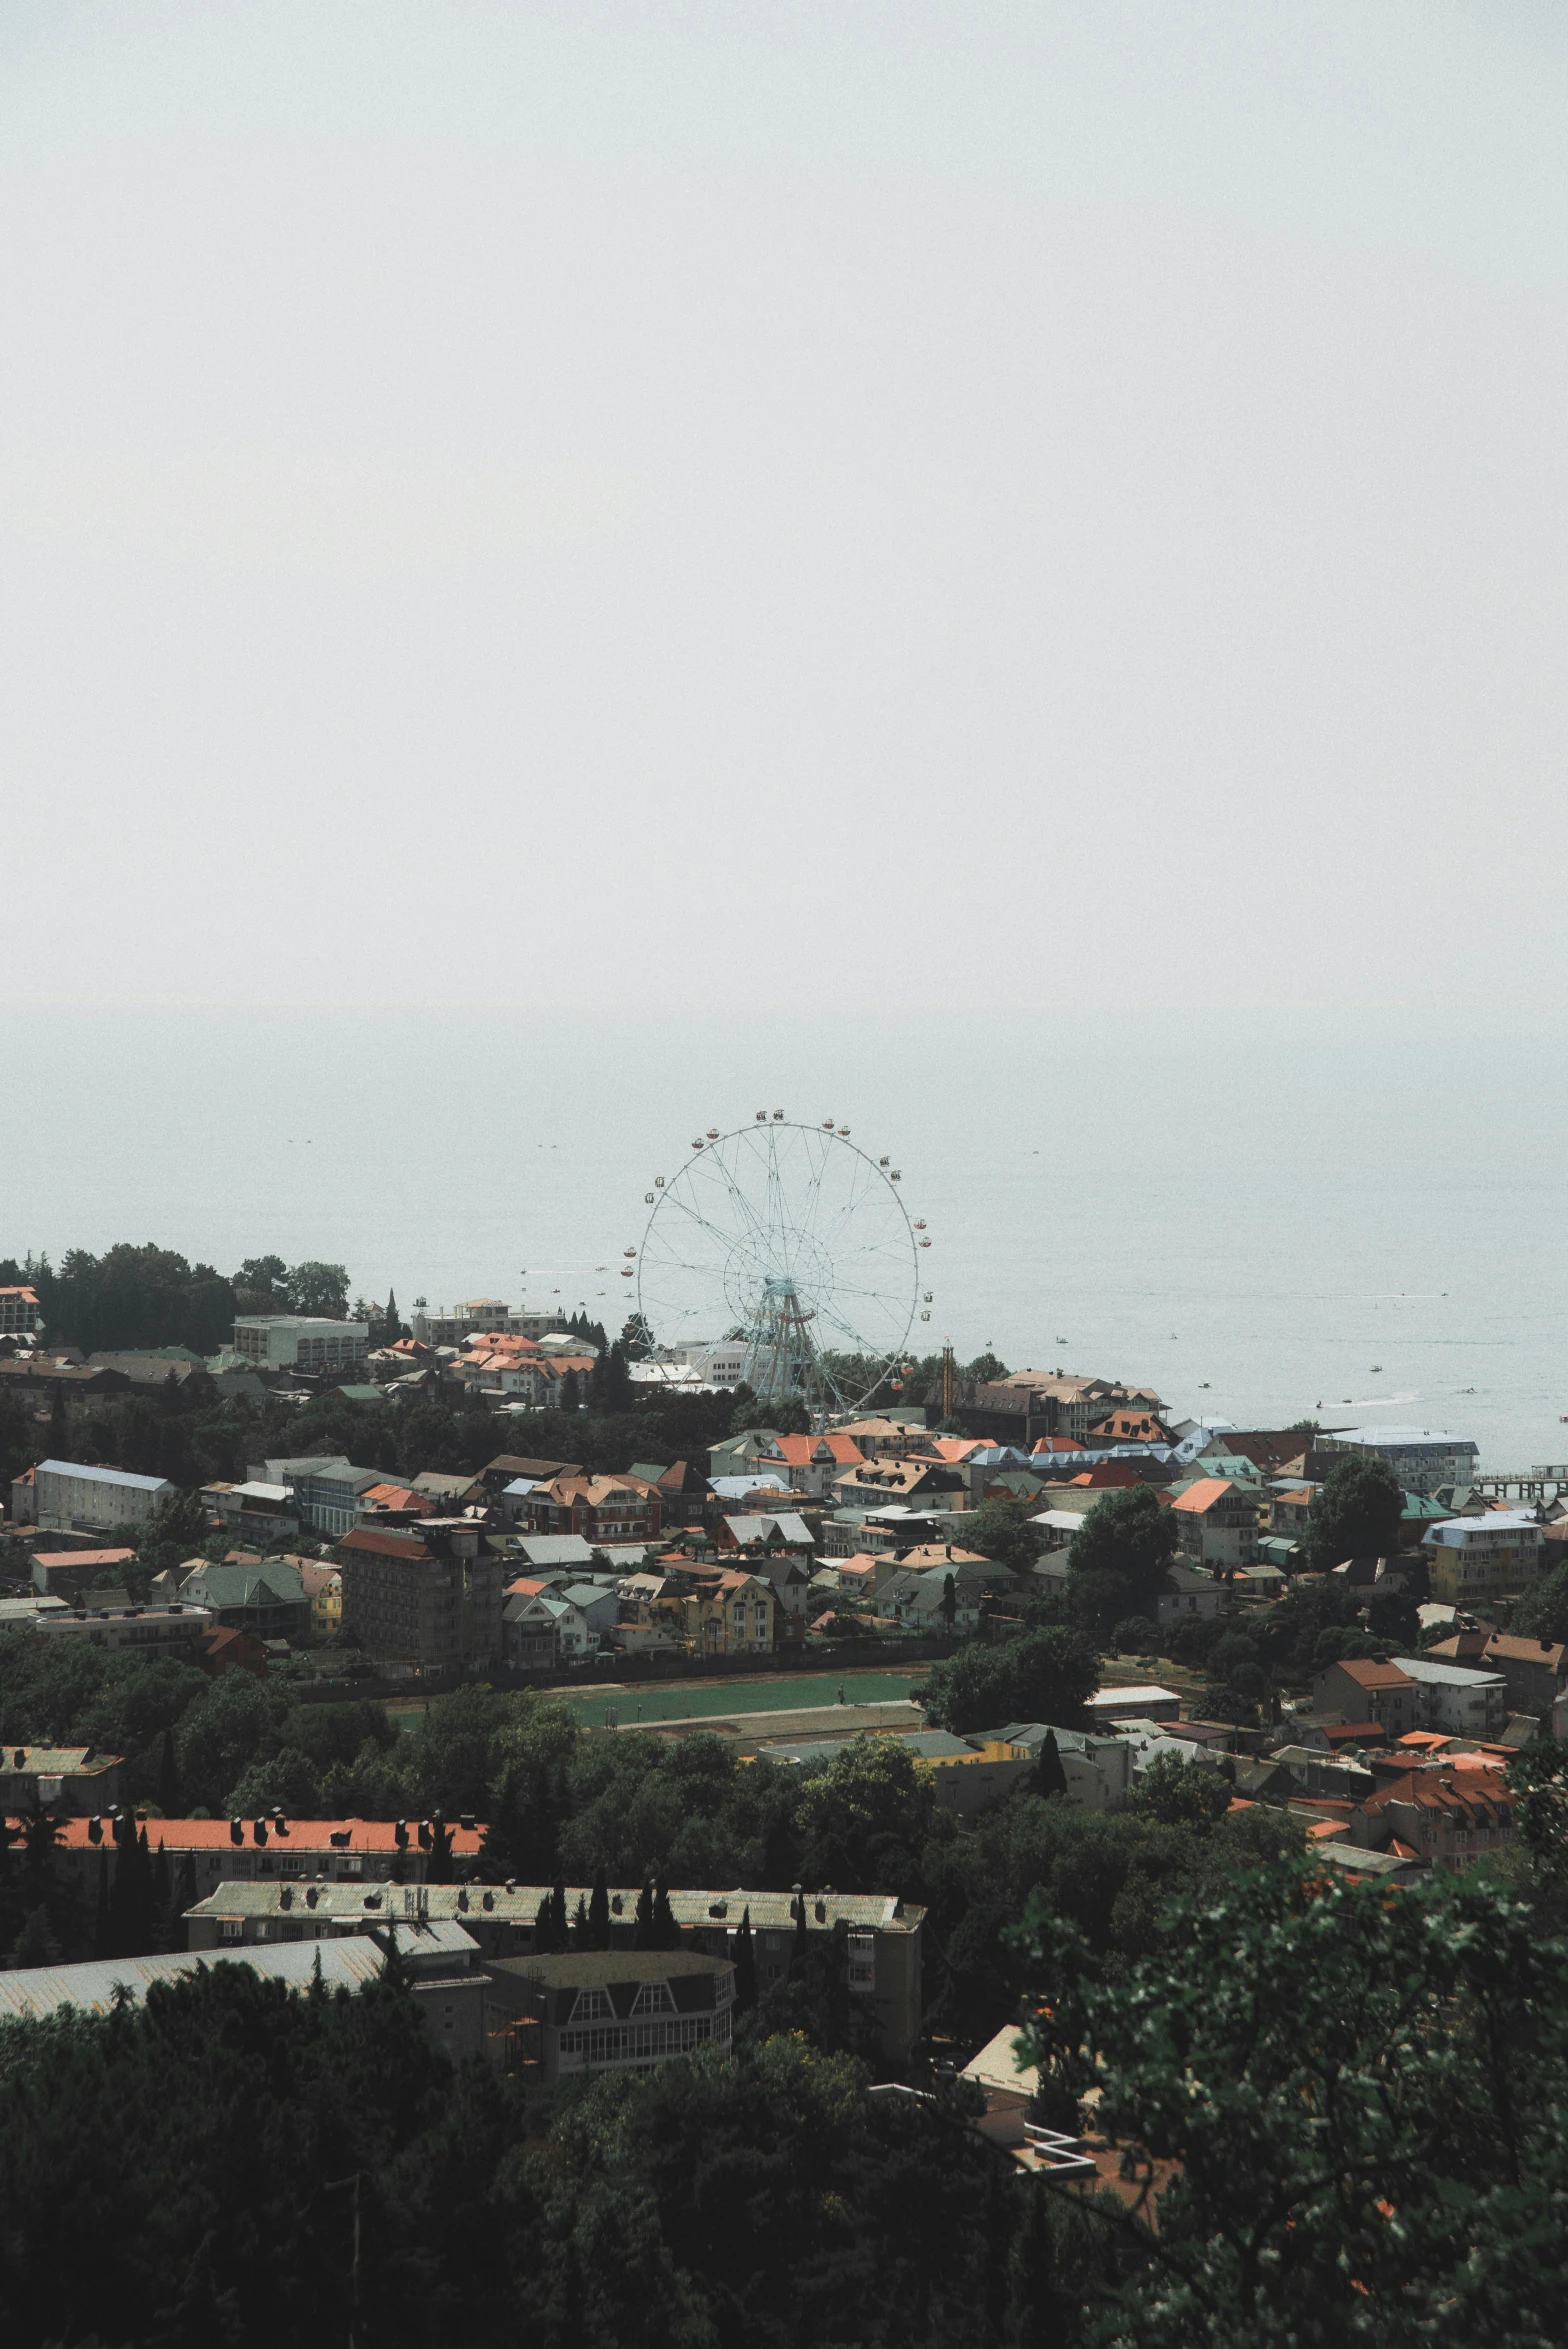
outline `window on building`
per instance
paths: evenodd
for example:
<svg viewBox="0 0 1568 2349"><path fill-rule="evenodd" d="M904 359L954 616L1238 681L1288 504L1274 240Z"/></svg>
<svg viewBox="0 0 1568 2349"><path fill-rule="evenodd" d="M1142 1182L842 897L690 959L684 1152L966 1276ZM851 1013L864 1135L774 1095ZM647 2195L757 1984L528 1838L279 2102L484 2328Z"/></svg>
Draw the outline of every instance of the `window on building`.
<svg viewBox="0 0 1568 2349"><path fill-rule="evenodd" d="M586 1989L579 1992L572 2011L571 2019L574 2024L612 2019L614 2010L607 1991L600 1989Z"/></svg>

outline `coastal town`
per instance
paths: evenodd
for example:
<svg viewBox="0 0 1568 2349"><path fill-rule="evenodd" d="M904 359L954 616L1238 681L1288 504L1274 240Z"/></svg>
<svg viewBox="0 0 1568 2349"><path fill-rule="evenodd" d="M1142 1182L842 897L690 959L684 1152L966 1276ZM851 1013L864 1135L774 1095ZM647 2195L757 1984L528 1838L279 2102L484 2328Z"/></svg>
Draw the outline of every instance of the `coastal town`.
<svg viewBox="0 0 1568 2349"><path fill-rule="evenodd" d="M761 1357L730 1339L667 1352L635 1314L620 1333L481 1297L450 1310L349 1309L339 1267L328 1311L236 1311L220 1345L83 1345L45 1309L42 1278L0 1285L0 1420L9 1466L1 1604L0 2016L22 2022L143 2005L234 1960L286 1991L364 1997L390 1973L432 2057L481 2068L546 2116L569 2088L794 2034L860 2066L867 2094L932 2098L1014 2175L1109 2201L1142 2228L1177 2175L1067 2086L1028 2002L1036 1973L1016 1929L1047 1901L1113 1968L1151 1963L1157 1903L1279 1869L1350 1899L1527 1872L1539 1855L1568 1724L1568 1471L1488 1472L1462 1432L1363 1424L1244 1428L1189 1414L1136 1379L936 1354L887 1364L867 1405L840 1413L751 1388ZM276 1267L280 1305L311 1280Z"/></svg>

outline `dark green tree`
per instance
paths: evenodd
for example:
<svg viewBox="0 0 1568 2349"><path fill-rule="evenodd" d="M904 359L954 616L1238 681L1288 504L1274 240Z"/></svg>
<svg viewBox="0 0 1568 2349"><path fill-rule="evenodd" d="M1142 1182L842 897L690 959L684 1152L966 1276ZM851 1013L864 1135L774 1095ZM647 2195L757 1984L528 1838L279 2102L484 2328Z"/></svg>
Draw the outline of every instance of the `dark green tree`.
<svg viewBox="0 0 1568 2349"><path fill-rule="evenodd" d="M658 1950L673 1951L681 1946L680 1929L671 1909L667 1887L661 1879L656 1890L652 1914L650 1947Z"/></svg>
<svg viewBox="0 0 1568 2349"><path fill-rule="evenodd" d="M58 1963L61 1956L60 1946L54 1932L47 1904L40 1904L28 1914L11 1952L11 1965L16 1969L48 1967Z"/></svg>
<svg viewBox="0 0 1568 2349"><path fill-rule="evenodd" d="M450 1884L454 1876L452 1831L438 1812L430 1823L431 1841L426 1864L426 1881L433 1884Z"/></svg>
<svg viewBox="0 0 1568 2349"><path fill-rule="evenodd" d="M165 1726L161 1740L156 1800L165 1818L180 1816L181 1789L175 1753L173 1729Z"/></svg>
<svg viewBox="0 0 1568 2349"><path fill-rule="evenodd" d="M1391 1469L1380 1460L1347 1455L1330 1469L1311 1503L1305 1537L1307 1563L1314 1572L1326 1573L1349 1558L1398 1555L1404 1494Z"/></svg>
<svg viewBox="0 0 1568 2349"><path fill-rule="evenodd" d="M1036 1767L1036 1783L1034 1791L1044 1797L1068 1794L1068 1783L1054 1729L1049 1731L1042 1743Z"/></svg>
<svg viewBox="0 0 1568 2349"><path fill-rule="evenodd" d="M744 1909L741 1923L735 1939L735 2005L738 2013L750 2013L756 2008L758 1993L754 1937L748 1904Z"/></svg>
<svg viewBox="0 0 1568 2349"><path fill-rule="evenodd" d="M92 1952L93 1959L101 1960L117 1954L114 1947L114 1925L112 1908L109 1852L107 1847L101 1847L98 1856L97 1893Z"/></svg>
<svg viewBox="0 0 1568 2349"><path fill-rule="evenodd" d="M1568 1564L1561 1564L1545 1574L1513 1606L1509 1625L1510 1631L1520 1636L1556 1643L1568 1640ZM1554 1545L1545 1545L1549 1556Z"/></svg>
<svg viewBox="0 0 1568 2349"><path fill-rule="evenodd" d="M1204 1831L1225 1814L1233 1797L1232 1787L1217 1769L1205 1763L1162 1752L1149 1766L1136 1787L1128 1807L1135 1813L1169 1825Z"/></svg>
<svg viewBox="0 0 1568 2349"><path fill-rule="evenodd" d="M286 1277L287 1310L295 1314L345 1319L348 1313L349 1287L347 1268L342 1265L307 1259L290 1268Z"/></svg>
<svg viewBox="0 0 1568 2349"><path fill-rule="evenodd" d="M611 1945L611 1931L608 1887L605 1871L601 1865L595 1872L589 1904L587 1947L599 1951L607 1950Z"/></svg>
<svg viewBox="0 0 1568 2349"><path fill-rule="evenodd" d="M1044 1504L1034 1500L1025 1500L1003 1492L988 1497L965 1522L964 1547L979 1553L1015 1574L1027 1574L1040 1554L1041 1536L1030 1520Z"/></svg>
<svg viewBox="0 0 1568 2349"><path fill-rule="evenodd" d="M633 1948L640 1951L652 1949L655 1945L653 1940L655 1895L653 1883L645 1880L639 1893L635 1912Z"/></svg>
<svg viewBox="0 0 1568 2349"><path fill-rule="evenodd" d="M1177 1521L1167 1505L1150 1485L1112 1490L1087 1512L1068 1552L1071 1594L1086 1624L1101 1635L1125 1617L1158 1615L1157 1598L1177 1549Z"/></svg>
<svg viewBox="0 0 1568 2349"><path fill-rule="evenodd" d="M1068 2098L1097 2090L1096 2128L1124 2146L1124 2191L1153 2183L1155 2161L1177 2166L1152 2235L1136 2209L1100 2204L1098 2223L1135 2265L1098 2311L1097 2337L1147 2349L1338 2348L1364 2340L1409 2349L1438 2336L1520 2345L1554 2336L1547 2310L1561 2256L1557 2217L1568 2176L1560 2114L1568 2077L1568 1944L1539 1932L1528 1906L1488 1876L1439 1873L1397 1894L1290 1862L1174 1903L1156 1951L1114 1974L1093 1963L1041 1897L1029 1910L1038 1996L1025 2050Z"/></svg>
<svg viewBox="0 0 1568 2349"><path fill-rule="evenodd" d="M1045 1722L1066 1728L1078 1724L1084 1704L1099 1682L1096 1655L1080 1635L1062 1626L1049 1626L1000 1644L974 1640L933 1665L918 1695L929 1722L959 1734L1002 1727L1013 1721Z"/></svg>

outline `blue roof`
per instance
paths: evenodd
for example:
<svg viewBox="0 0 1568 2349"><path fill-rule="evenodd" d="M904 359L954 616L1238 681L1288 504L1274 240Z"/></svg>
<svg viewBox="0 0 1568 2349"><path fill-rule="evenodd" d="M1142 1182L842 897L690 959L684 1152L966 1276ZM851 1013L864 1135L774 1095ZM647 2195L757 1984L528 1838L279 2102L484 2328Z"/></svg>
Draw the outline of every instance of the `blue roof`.
<svg viewBox="0 0 1568 2349"><path fill-rule="evenodd" d="M172 1488L168 1479L98 1466L50 1459L38 1464L38 1473L52 1473L73 1478L156 1492Z"/></svg>

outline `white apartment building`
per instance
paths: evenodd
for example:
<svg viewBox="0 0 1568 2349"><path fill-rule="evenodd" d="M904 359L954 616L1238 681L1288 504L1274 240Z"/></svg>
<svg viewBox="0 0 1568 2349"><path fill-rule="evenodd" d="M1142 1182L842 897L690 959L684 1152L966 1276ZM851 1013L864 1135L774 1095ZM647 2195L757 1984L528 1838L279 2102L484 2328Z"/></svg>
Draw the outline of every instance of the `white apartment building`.
<svg viewBox="0 0 1568 2349"><path fill-rule="evenodd" d="M560 1310L530 1310L525 1307L513 1309L501 1300L481 1298L450 1307L431 1307L422 1299L416 1299L408 1321L413 1340L430 1345L460 1345L471 1335L515 1335L537 1340L558 1329L562 1318Z"/></svg>
<svg viewBox="0 0 1568 2349"><path fill-rule="evenodd" d="M360 1497L373 1486L390 1481L380 1472L356 1468L343 1456L320 1455L270 1459L250 1467L251 1484L283 1489L300 1518L321 1534L338 1536L348 1533L362 1520Z"/></svg>
<svg viewBox="0 0 1568 2349"><path fill-rule="evenodd" d="M50 1459L39 1464L34 1473L36 1521L44 1530L89 1531L138 1525L150 1518L161 1502L176 1490L168 1479L136 1474L116 1469Z"/></svg>
<svg viewBox="0 0 1568 2349"><path fill-rule="evenodd" d="M1423 1729L1485 1740L1496 1739L1506 1726L1509 1712L1504 1676L1497 1672L1483 1671L1437 1659L1396 1656L1390 1661L1416 1685L1418 1715Z"/></svg>
<svg viewBox="0 0 1568 2349"><path fill-rule="evenodd" d="M364 1363L369 1335L367 1324L306 1316L258 1315L237 1318L233 1328L233 1351L247 1363L258 1367L289 1368L310 1371L352 1367Z"/></svg>
<svg viewBox="0 0 1568 2349"><path fill-rule="evenodd" d="M1319 1455L1344 1453L1383 1460L1406 1492L1432 1493L1438 1486L1469 1483L1476 1472L1480 1452L1476 1443L1446 1431L1417 1427L1382 1427L1370 1426L1315 1438L1313 1448Z"/></svg>

